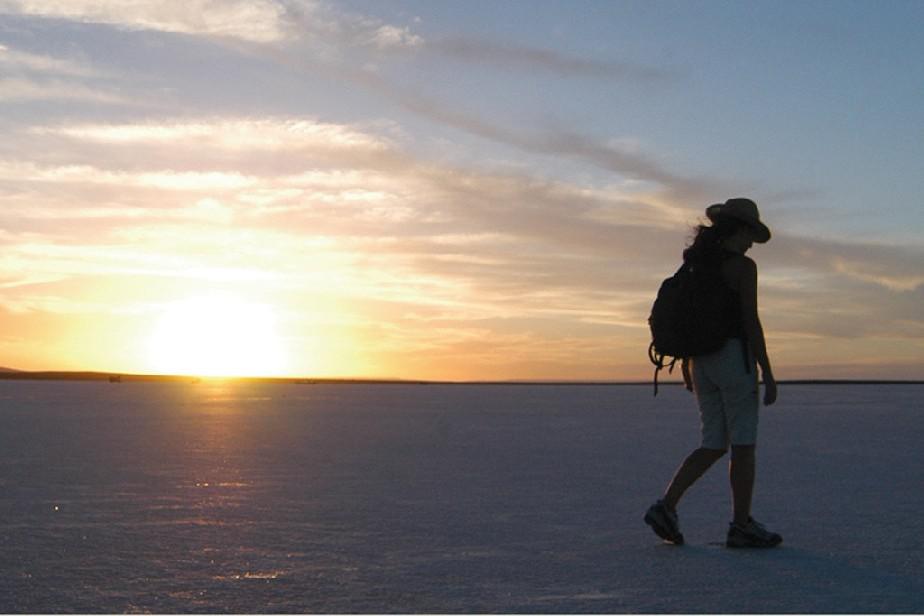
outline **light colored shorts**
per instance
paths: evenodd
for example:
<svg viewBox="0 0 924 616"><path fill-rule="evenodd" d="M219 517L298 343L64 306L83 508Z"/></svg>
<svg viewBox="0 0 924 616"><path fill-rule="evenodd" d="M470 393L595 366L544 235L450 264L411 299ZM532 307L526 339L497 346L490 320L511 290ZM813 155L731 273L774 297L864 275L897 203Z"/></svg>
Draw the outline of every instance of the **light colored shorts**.
<svg viewBox="0 0 924 616"><path fill-rule="evenodd" d="M743 340L730 338L718 352L693 358L692 373L694 388L701 416L702 447L712 449L727 449L729 445L756 445L757 435L759 399L756 362L750 353L745 361Z"/></svg>

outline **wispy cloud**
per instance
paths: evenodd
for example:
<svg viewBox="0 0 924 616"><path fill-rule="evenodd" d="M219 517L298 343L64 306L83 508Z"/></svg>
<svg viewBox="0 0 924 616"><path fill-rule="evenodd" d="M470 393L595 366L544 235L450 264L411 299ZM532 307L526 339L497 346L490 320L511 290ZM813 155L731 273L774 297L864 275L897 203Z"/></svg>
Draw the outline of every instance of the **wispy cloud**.
<svg viewBox="0 0 924 616"><path fill-rule="evenodd" d="M284 7L278 2L270 0L156 0L136 2L127 2L120 0L1 0L0 12L117 26L125 28L213 36L224 36L262 43L272 42L284 38Z"/></svg>
<svg viewBox="0 0 924 616"><path fill-rule="evenodd" d="M422 37L411 32L410 28L406 26L402 27L386 24L376 26L368 40L380 49L416 49L422 46L425 41Z"/></svg>
<svg viewBox="0 0 924 616"><path fill-rule="evenodd" d="M33 53L0 44L0 67L3 75L0 79L0 102L65 101L111 105L127 104L132 101L107 84L112 76L82 60Z"/></svg>
<svg viewBox="0 0 924 616"><path fill-rule="evenodd" d="M199 172L179 172L167 170L131 173L102 169L87 165L75 165L59 167L39 167L29 163L0 163L0 179L10 182L27 182L85 184L106 184L124 187L156 188L162 190L207 191L239 189L255 184L253 180L239 173L226 173L213 171Z"/></svg>
<svg viewBox="0 0 924 616"><path fill-rule="evenodd" d="M725 194L729 189L723 182L710 178L690 177L672 171L635 147L629 147L617 139L599 139L572 132L552 130L528 131L492 122L478 115L436 99L406 84L395 84L374 71L342 65L329 65L324 68L397 103L406 109L430 120L463 132L533 154L577 159L623 177L650 183L657 190L661 190L666 198L662 203L667 210L673 204L698 203L716 195ZM319 67L313 63L307 64L300 59L289 55L276 53L271 56L294 70L312 72Z"/></svg>
<svg viewBox="0 0 924 616"><path fill-rule="evenodd" d="M254 271L275 271L279 280L304 281L335 274L342 282L328 290L357 300L403 304L420 318L459 325L487 319L538 319L626 329L639 339L646 337L645 318L654 289L679 257L689 220L666 221L659 195L587 187L520 174L477 171L413 160L398 144L360 127L286 118L251 121L239 117L138 124L43 126L28 131L33 139L57 138L58 146L78 152L90 144L97 165L46 166L36 163L5 163L0 169L4 183L41 198L46 205L30 214L10 196L2 220L32 221L47 231L65 233L81 220L91 221L97 231L129 244L120 250L152 254L190 255L188 260L161 263L156 275L203 273L238 267L227 260L224 247L232 244L244 252L260 245L274 246L271 252L250 252ZM857 288L880 289L863 293L865 305L856 315L865 318L871 306L893 306L896 295L919 292L921 253L908 247L872 246L790 236L781 232L766 253L765 294L783 320L778 329L795 335L823 330L827 313L789 307L789 298L818 292L820 279L830 288L814 305L854 306ZM81 206L63 199L54 186L64 183L73 199L86 186L112 186L112 200ZM128 149L152 166L129 171L97 166L108 161L117 166ZM878 331L909 331L907 324L922 320L909 310L890 318ZM168 142L183 170L160 166L166 160L151 155ZM360 166L347 157L316 157L316 150L368 153ZM279 170L260 161L285 153L290 165ZM59 249L47 253L54 266L34 270L52 272L64 259ZM87 259L114 256L98 248ZM804 287L792 287L791 280L816 281ZM73 259L82 250L75 246L66 258ZM26 256L36 260L41 252L31 249ZM133 261L123 253L117 253L124 264ZM673 251L653 250L659 246L675 246Z"/></svg>
<svg viewBox="0 0 924 616"><path fill-rule="evenodd" d="M18 78L11 79L0 79L0 101L7 102L22 102L47 100L56 101L72 101L110 105L118 105L130 102L126 97L78 82L57 79L37 80Z"/></svg>
<svg viewBox="0 0 924 616"><path fill-rule="evenodd" d="M56 215L63 231L76 218L92 218L99 229L110 211L113 225L123 227L140 218L170 220L178 210L190 221L208 211L264 229L336 238L339 248L360 256L370 267L401 272L395 279L413 285L428 277L477 281L501 263L521 268L542 268L547 282L555 278L540 243L549 242L577 255L617 256L643 240L647 223L657 218L656 211L642 202L630 202L622 196L513 175L479 173L413 161L396 146L378 136L355 128L307 121L267 120L250 125L246 120L226 119L191 123L165 123L161 125L83 125L34 128L28 132L32 139L57 138L57 146L80 154L88 144L102 149L91 150L94 164L58 165L7 161L0 166L4 184L35 195L46 193L45 205L32 216L50 223L55 220L54 202L61 201ZM198 161L198 169L147 168L130 171L99 166L109 160L118 165L125 147L152 165L161 158L146 155L146 150L159 148L166 138L177 161ZM61 197L55 186L67 183L71 195L79 195L84 186L109 186L116 190L112 202L76 207ZM315 153L323 139L328 150L365 151L376 156L367 159L365 170L343 159L326 159L326 168L318 168ZM282 152L295 152L297 162L288 173L262 165L256 158L277 156ZM599 215L609 207L625 211L623 225L603 223ZM253 138L260 147L260 156L243 146ZM212 164L239 169L232 173L213 170ZM495 293L504 293L503 275L499 275ZM375 297L389 296L381 287L376 287ZM26 205L7 210L7 218ZM390 290L406 295L389 282ZM177 195L166 199L164 189ZM562 276L575 274L570 267Z"/></svg>
<svg viewBox="0 0 924 616"><path fill-rule="evenodd" d="M523 69L545 71L564 77L582 77L612 80L625 80L637 83L661 82L678 77L675 72L656 67L615 60L602 60L566 54L551 49L526 46L486 39L463 38L429 39L424 47L425 51L435 53L450 58L496 68Z"/></svg>
<svg viewBox="0 0 924 616"><path fill-rule="evenodd" d="M265 151L296 150L305 148L348 149L352 151L381 151L389 147L386 140L346 125L327 123L307 118L285 120L239 119L216 118L193 121L123 124L84 124L33 128L29 132L35 135L56 135L76 140L116 145L158 145L168 144L172 147L217 148L223 151Z"/></svg>
<svg viewBox="0 0 924 616"><path fill-rule="evenodd" d="M308 1L288 4L286 14L288 28L292 35L291 42L319 50L327 57L340 59L351 49L368 49L386 51L417 49L424 43L424 39L412 31L410 27L388 23L364 14L348 11L333 3Z"/></svg>
<svg viewBox="0 0 924 616"><path fill-rule="evenodd" d="M210 19L225 24L225 33L246 43L299 43L288 51L285 46L237 48L242 51L269 56L294 68L312 73L318 69L338 73L358 84L393 99L409 110L456 129L533 153L580 158L605 170L662 185L675 197L683 194L696 201L711 189L708 181L676 175L637 151L621 147L611 140L600 142L583 135L559 131L531 134L493 123L434 99L404 84L398 85L383 78L377 71L357 66L343 54L351 48L408 49L432 52L486 65L530 68L600 78L613 78L645 81L665 79L670 73L661 69L617 61L602 61L570 56L554 51L483 40L466 39L426 40L409 29L319 2L310 2L283 4L266 0L244 12L242 3L229 2ZM165 2L126 7L120 3L77 2L64 4L24 1L10 3L23 13L210 36L222 33L220 28L202 26L191 17L197 4ZM297 46L316 47L321 44L325 50L320 59L302 60ZM247 36L248 28L278 33L274 37Z"/></svg>
<svg viewBox="0 0 924 616"><path fill-rule="evenodd" d="M331 3L309 0L154 0L139 2L127 2L119 0L0 0L0 12L105 25L126 29L154 31L241 41L247 43L276 45L296 41L332 52L342 49L367 47L380 50L413 49L421 46L423 39L405 26L391 24L362 14L346 11Z"/></svg>
<svg viewBox="0 0 924 616"><path fill-rule="evenodd" d="M788 236L784 235L777 243L779 250L774 254L775 263L783 267L790 267L810 263L815 270L826 275L842 276L856 281L875 285L882 292L911 292L924 287L924 250L917 246L901 245ZM924 306L920 313L924 317Z"/></svg>
<svg viewBox="0 0 924 616"><path fill-rule="evenodd" d="M0 64L8 74L12 71L43 73L49 73L62 76L81 77L99 77L103 74L97 69L84 62L71 59L28 52L0 44Z"/></svg>

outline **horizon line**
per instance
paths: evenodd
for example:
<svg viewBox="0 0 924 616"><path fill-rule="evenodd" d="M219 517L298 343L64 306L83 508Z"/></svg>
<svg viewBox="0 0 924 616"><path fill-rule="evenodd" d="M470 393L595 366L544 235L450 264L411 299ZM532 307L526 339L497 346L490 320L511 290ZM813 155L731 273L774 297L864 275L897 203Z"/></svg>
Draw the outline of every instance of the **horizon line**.
<svg viewBox="0 0 924 616"><path fill-rule="evenodd" d="M652 385L652 381L633 379L620 380L586 379L509 379L487 380L482 379L464 380L400 378L394 377L321 377L177 374L126 373L103 371L57 370L22 370L0 367L0 380L108 381L112 383L133 382L179 382L196 383L206 381L240 381L285 384L408 384L419 385L575 385L598 386L633 385ZM924 384L924 379L839 378L777 379L778 384L792 385L859 384L867 385L886 384ZM674 386L683 385L682 380L660 382L659 385Z"/></svg>

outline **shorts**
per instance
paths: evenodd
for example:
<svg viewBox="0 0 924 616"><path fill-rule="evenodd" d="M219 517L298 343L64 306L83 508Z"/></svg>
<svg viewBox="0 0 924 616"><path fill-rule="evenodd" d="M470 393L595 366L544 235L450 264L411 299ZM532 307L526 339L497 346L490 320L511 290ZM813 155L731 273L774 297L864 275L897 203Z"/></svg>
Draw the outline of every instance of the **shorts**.
<svg viewBox="0 0 924 616"><path fill-rule="evenodd" d="M745 344L741 339L729 339L721 349L715 353L692 358L692 376L701 418L702 447L712 449L727 449L729 445L756 445L757 435L759 399L756 363L752 354L745 355Z"/></svg>

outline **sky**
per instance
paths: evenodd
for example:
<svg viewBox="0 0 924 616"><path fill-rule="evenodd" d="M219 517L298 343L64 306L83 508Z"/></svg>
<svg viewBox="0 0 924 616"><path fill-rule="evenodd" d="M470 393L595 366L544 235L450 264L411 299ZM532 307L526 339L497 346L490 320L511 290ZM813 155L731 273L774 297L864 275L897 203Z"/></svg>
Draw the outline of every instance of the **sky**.
<svg viewBox="0 0 924 616"><path fill-rule="evenodd" d="M0 344L0 365L17 369L468 380L498 379L633 380L650 378L647 317L660 282L674 271L707 205L741 195L755 199L774 239L748 253L759 266L761 316L777 378L924 378L924 40L921 2L522 1L100 0L0 0Z"/></svg>

